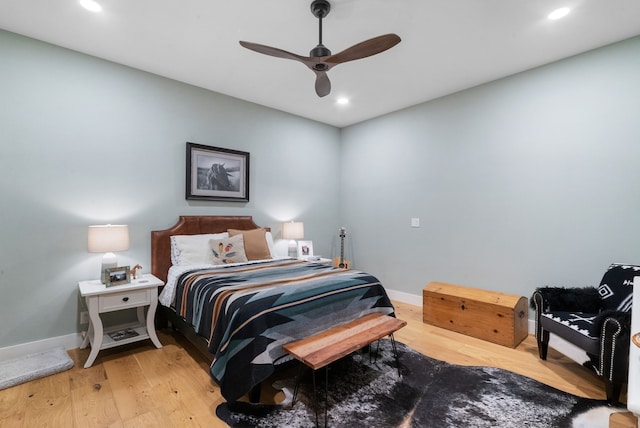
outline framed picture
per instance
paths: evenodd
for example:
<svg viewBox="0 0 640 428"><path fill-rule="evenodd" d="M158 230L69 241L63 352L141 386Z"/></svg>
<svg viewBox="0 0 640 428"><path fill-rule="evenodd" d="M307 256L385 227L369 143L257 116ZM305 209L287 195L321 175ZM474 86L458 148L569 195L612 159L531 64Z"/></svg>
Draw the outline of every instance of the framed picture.
<svg viewBox="0 0 640 428"><path fill-rule="evenodd" d="M130 271L129 266L119 267L109 268L105 269L105 283L106 287L114 286L118 285L127 284L131 282L130 275Z"/></svg>
<svg viewBox="0 0 640 428"><path fill-rule="evenodd" d="M298 257L301 258L306 258L314 255L313 252L313 245L312 241L298 241Z"/></svg>
<svg viewBox="0 0 640 428"><path fill-rule="evenodd" d="M230 201L249 202L249 153L247 152L201 145L187 142L186 147L186 199L195 200Z"/></svg>

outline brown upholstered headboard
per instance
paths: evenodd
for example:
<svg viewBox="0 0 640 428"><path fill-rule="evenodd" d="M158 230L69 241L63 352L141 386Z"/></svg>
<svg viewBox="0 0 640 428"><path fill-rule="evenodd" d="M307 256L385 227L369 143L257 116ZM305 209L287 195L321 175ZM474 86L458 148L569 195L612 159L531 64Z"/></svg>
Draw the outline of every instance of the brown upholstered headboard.
<svg viewBox="0 0 640 428"><path fill-rule="evenodd" d="M171 266L171 251L170 236L175 235L190 235L227 232L227 229L235 229L248 230L261 227L255 224L251 216L180 216L178 221L175 225L168 229L151 232L151 273L166 283L168 271Z"/></svg>

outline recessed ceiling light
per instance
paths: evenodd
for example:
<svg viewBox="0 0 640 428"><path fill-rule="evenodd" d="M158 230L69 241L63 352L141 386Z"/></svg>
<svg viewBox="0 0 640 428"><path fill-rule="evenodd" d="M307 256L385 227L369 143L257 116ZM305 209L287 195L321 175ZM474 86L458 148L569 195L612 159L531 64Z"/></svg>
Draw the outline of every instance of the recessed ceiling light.
<svg viewBox="0 0 640 428"><path fill-rule="evenodd" d="M102 9L101 5L96 2L97 1L91 0L80 0L80 4L86 9L93 12L100 12Z"/></svg>
<svg viewBox="0 0 640 428"><path fill-rule="evenodd" d="M345 105L349 104L349 99L345 97L341 97L336 100L337 105L338 104L341 105Z"/></svg>
<svg viewBox="0 0 640 428"><path fill-rule="evenodd" d="M552 20L556 20L564 17L568 15L571 9L567 7L563 7L555 10L548 15L548 19Z"/></svg>

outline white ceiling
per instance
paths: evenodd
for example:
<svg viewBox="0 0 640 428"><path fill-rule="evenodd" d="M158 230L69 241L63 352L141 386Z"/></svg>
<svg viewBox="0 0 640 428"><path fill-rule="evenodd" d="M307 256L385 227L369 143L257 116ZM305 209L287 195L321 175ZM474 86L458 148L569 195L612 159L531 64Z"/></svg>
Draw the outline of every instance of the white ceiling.
<svg viewBox="0 0 640 428"><path fill-rule="evenodd" d="M396 33L403 39L399 45L376 56L342 64L329 71L333 92L322 99L314 91L315 75L301 63L263 55L241 48L237 41L243 40L275 47L304 56L318 43L317 19L310 12L310 0L234 0L230 1L192 0L97 0L103 7L102 13L92 13L79 6L79 0L0 0L0 28L221 93L336 126L342 127L631 37L640 34L640 0L332 0L331 11L323 23L323 43L335 53L369 38L388 33ZM552 22L546 18L548 13L560 6L571 6L572 12L564 19ZM348 96L352 102L346 106L336 105L337 96Z"/></svg>

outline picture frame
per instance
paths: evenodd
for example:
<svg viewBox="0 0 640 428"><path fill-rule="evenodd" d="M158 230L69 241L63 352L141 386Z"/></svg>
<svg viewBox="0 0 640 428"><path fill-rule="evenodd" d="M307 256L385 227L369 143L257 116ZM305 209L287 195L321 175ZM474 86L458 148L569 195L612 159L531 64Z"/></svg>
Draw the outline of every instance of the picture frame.
<svg viewBox="0 0 640 428"><path fill-rule="evenodd" d="M298 258L306 258L310 257L314 255L313 250L313 242L311 241L302 241L302 240L297 242L298 254Z"/></svg>
<svg viewBox="0 0 640 428"><path fill-rule="evenodd" d="M127 284L131 282L131 276L129 266L124 266L120 267L108 268L104 271L105 286L108 287L120 285Z"/></svg>
<svg viewBox="0 0 640 428"><path fill-rule="evenodd" d="M187 142L186 147L186 200L193 200L249 202L249 187L250 153L236 150L209 146Z"/></svg>

